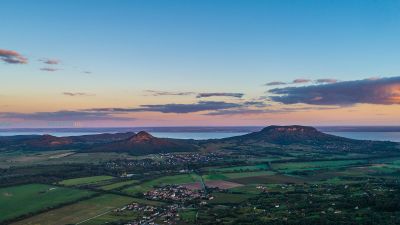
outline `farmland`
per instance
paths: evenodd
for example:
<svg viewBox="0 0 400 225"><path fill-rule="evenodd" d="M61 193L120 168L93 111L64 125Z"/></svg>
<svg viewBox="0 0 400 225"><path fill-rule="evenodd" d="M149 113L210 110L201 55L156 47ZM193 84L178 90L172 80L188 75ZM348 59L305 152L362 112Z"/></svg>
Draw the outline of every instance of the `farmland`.
<svg viewBox="0 0 400 225"><path fill-rule="evenodd" d="M100 196L87 200L83 201L47 212L40 214L26 220L21 221L13 224L16 225L36 225L34 224L49 225L54 224L54 221L56 221L60 224L74 224L76 223L87 224L83 221L111 211L117 207L119 207L129 203L133 201L133 199L128 197L107 194Z"/></svg>
<svg viewBox="0 0 400 225"><path fill-rule="evenodd" d="M272 166L274 170L276 170L284 172L289 172L307 170L329 169L336 168L344 167L350 165L362 165L366 163L366 161L364 160L336 160L332 161L321 161L303 162L299 162L277 163L273 163Z"/></svg>
<svg viewBox="0 0 400 225"><path fill-rule="evenodd" d="M76 201L79 199L92 195L92 192L84 190L78 190L67 188L40 184L31 184L27 185L23 185L4 188L0 188L0 221L38 212L47 209L67 203Z"/></svg>
<svg viewBox="0 0 400 225"><path fill-rule="evenodd" d="M120 188L125 186L134 184L138 182L139 181L133 180L125 180L127 181L123 181L110 184L106 185L100 187L100 189L105 190L111 190Z"/></svg>
<svg viewBox="0 0 400 225"><path fill-rule="evenodd" d="M257 164L257 165L239 166L230 167L226 167L211 169L208 171L213 172L233 172L250 171L265 170L269 168L270 167L266 164Z"/></svg>
<svg viewBox="0 0 400 225"><path fill-rule="evenodd" d="M230 173L226 172L218 173L210 173L203 176L204 179L207 180L220 180L233 179L247 177L254 177L256 176L271 175L275 173L272 171L258 171L248 172L244 171L242 172L238 172Z"/></svg>
<svg viewBox="0 0 400 225"><path fill-rule="evenodd" d="M60 185L71 186L76 186L85 185L94 184L106 181L113 179L113 177L111 176L93 176L91 177L86 177L70 179L59 182Z"/></svg>
<svg viewBox="0 0 400 225"><path fill-rule="evenodd" d="M214 194L214 199L210 200L210 204L237 204L242 202L248 199L249 198L254 197L253 195L249 194L241 194L223 193L218 193Z"/></svg>
<svg viewBox="0 0 400 225"><path fill-rule="evenodd" d="M291 225L304 224L320 224L316 218L322 218L326 221L334 219L346 224L371 224L370 221L378 221L382 224L398 225L396 218L400 217L400 191L398 179L400 171L400 154L392 156L393 153L371 153L322 151L309 146L278 146L262 142L258 144L253 142L243 145L236 143L212 144L200 152L159 153L139 156L106 152L95 153L66 150L42 152L28 152L2 153L5 157L2 162L10 163L15 162L15 166L0 168L1 189L0 204L1 220L16 225L51 225L56 221L60 224L84 224L88 225L138 223L177 224L181 225L200 224L287 224ZM21 202L27 207L20 207ZM94 160L88 162L91 156Z"/></svg>
<svg viewBox="0 0 400 225"><path fill-rule="evenodd" d="M26 197L20 196L24 202L35 202L35 194L43 192L40 196L40 204L31 204L22 211L10 210L3 219L15 219L21 215L31 214L33 216L13 223L16 225L53 224L49 221L57 220L64 224L74 223L92 225L108 223L125 222L139 219L146 215L145 211L126 210L122 211L114 211L129 204L134 203L149 207L162 215L169 211L173 215L174 209L165 208L172 203L161 199L155 201L145 194L152 190L170 185L181 185L195 192L203 190L202 179L208 190L208 199L204 203L209 206L205 208L195 204L188 208L184 207L180 211L181 223L191 224L195 221L215 220L216 218L209 215L218 215L227 223L232 223L248 213L247 204L257 205L256 199L260 198L264 201L263 197L267 193L274 198L274 208L275 216L280 215L286 207L294 207L283 203L284 196L296 191L301 191L303 187L312 192L338 189L346 185L351 189L358 190L363 177L374 180L378 177L388 179L387 182L391 182L390 175L398 170L399 158L370 160L358 159L358 154L355 159L339 160L335 159L331 160L295 161L282 162L281 158L266 164L258 163L253 165L253 160L240 162L241 165L221 166L210 166L192 171L188 170L172 173L146 172L146 174L136 174L131 178L125 178L120 174L127 174L124 170L119 174L109 175L96 173L91 176L77 176L67 179L61 179L54 183L63 187L41 184L31 184L24 188L17 189L26 185L2 188L3 195L1 199L13 197L18 192L25 193ZM225 219L223 208L230 208L237 205L243 209ZM55 192L61 190L56 197L52 196L52 204L48 204L43 196L49 195L50 189ZM148 156L134 160L144 161L143 166L151 165ZM156 163L163 163L163 157L152 155ZM34 166L30 172L40 173L44 169ZM236 162L229 159L226 163L233 164ZM313 185L318 185L321 189L315 189ZM39 185L41 189L37 187L35 192L35 185ZM119 165L115 163L109 164L113 166ZM60 192L68 194L63 196ZM170 160L174 156L168 156ZM25 171L21 168L17 171ZM180 152L179 158L183 157Z"/></svg>

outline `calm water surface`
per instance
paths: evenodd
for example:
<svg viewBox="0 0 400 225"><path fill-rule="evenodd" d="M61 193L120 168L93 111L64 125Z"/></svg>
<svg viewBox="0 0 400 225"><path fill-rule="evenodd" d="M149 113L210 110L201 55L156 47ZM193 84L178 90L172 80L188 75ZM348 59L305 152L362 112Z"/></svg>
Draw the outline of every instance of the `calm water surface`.
<svg viewBox="0 0 400 225"><path fill-rule="evenodd" d="M400 142L400 132L325 132L327 133L338 136L361 140L372 140L385 141L389 141Z"/></svg>
<svg viewBox="0 0 400 225"><path fill-rule="evenodd" d="M150 132L153 136L166 138L189 139L196 139L200 140L211 139L216 139L229 137L242 135L248 132L212 132L208 131L206 132ZM349 138L361 140L370 140L391 141L400 142L400 132L325 132L330 134ZM93 134L104 133L100 131L86 132L81 132L77 131L71 132L61 132L27 131L0 131L0 136L24 135L41 134L49 134L60 137L67 136L73 136ZM114 133L113 131L109 133Z"/></svg>

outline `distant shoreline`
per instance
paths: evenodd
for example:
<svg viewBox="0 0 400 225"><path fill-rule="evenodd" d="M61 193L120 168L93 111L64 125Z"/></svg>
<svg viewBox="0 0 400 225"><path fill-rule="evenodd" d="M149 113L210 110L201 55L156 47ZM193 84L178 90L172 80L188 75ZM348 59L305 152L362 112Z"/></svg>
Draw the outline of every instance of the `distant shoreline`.
<svg viewBox="0 0 400 225"><path fill-rule="evenodd" d="M0 132L66 132L66 133L71 132L71 133L78 132L100 132L104 133L125 132L131 131L136 132L143 130L150 132L231 132L235 133L240 132L253 132L260 131L264 126L211 126L207 127L195 126L186 126L184 127L116 127L76 128L0 128ZM400 126L314 126L319 130L323 132L400 132Z"/></svg>

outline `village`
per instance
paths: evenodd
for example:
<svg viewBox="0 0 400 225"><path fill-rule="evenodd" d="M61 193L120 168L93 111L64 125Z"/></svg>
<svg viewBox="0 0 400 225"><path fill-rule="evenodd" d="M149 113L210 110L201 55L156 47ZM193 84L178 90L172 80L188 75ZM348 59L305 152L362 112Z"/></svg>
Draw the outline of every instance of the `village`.
<svg viewBox="0 0 400 225"><path fill-rule="evenodd" d="M178 212L188 208L194 208L198 206L207 204L206 200L213 200L212 196L208 194L203 190L192 190L180 185L167 185L156 188L145 193L144 196L147 200L165 202L169 204L162 206L157 206L143 205L136 203L132 203L113 211L116 213L121 213L128 211L136 212L138 215L137 219L126 224L128 225L157 224L156 221L163 224L173 224L174 221L178 221L181 219Z"/></svg>
<svg viewBox="0 0 400 225"><path fill-rule="evenodd" d="M196 203L196 200L207 200L211 198L213 198L203 190L193 190L189 189L184 186L180 185L167 185L162 187L156 188L145 193L144 195L146 199L153 200L169 202L178 202L183 204L192 203L192 204Z"/></svg>

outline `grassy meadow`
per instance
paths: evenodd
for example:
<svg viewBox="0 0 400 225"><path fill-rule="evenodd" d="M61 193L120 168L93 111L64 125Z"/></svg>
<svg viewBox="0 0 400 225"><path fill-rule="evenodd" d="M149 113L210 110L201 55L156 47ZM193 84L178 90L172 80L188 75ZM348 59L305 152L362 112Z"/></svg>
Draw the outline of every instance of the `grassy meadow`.
<svg viewBox="0 0 400 225"><path fill-rule="evenodd" d="M114 178L115 177L110 176L106 176L102 175L104 176L96 176L77 178L64 180L58 183L61 185L68 186L78 186L85 185L94 184L110 180Z"/></svg>
<svg viewBox="0 0 400 225"><path fill-rule="evenodd" d="M29 185L11 186L13 187L0 188L0 221L2 221L37 212L70 202L72 202L82 198L87 197L93 194L92 192L85 190L80 190L41 184L27 184Z"/></svg>
<svg viewBox="0 0 400 225"><path fill-rule="evenodd" d="M130 203L134 201L134 199L129 197L109 194L105 194L88 200L78 202L74 204L66 206L47 212L39 214L28 219L24 220L14 223L14 225L54 225L54 221L57 221L57 224L90 224L89 220L90 221L100 215L109 213L114 209Z"/></svg>

